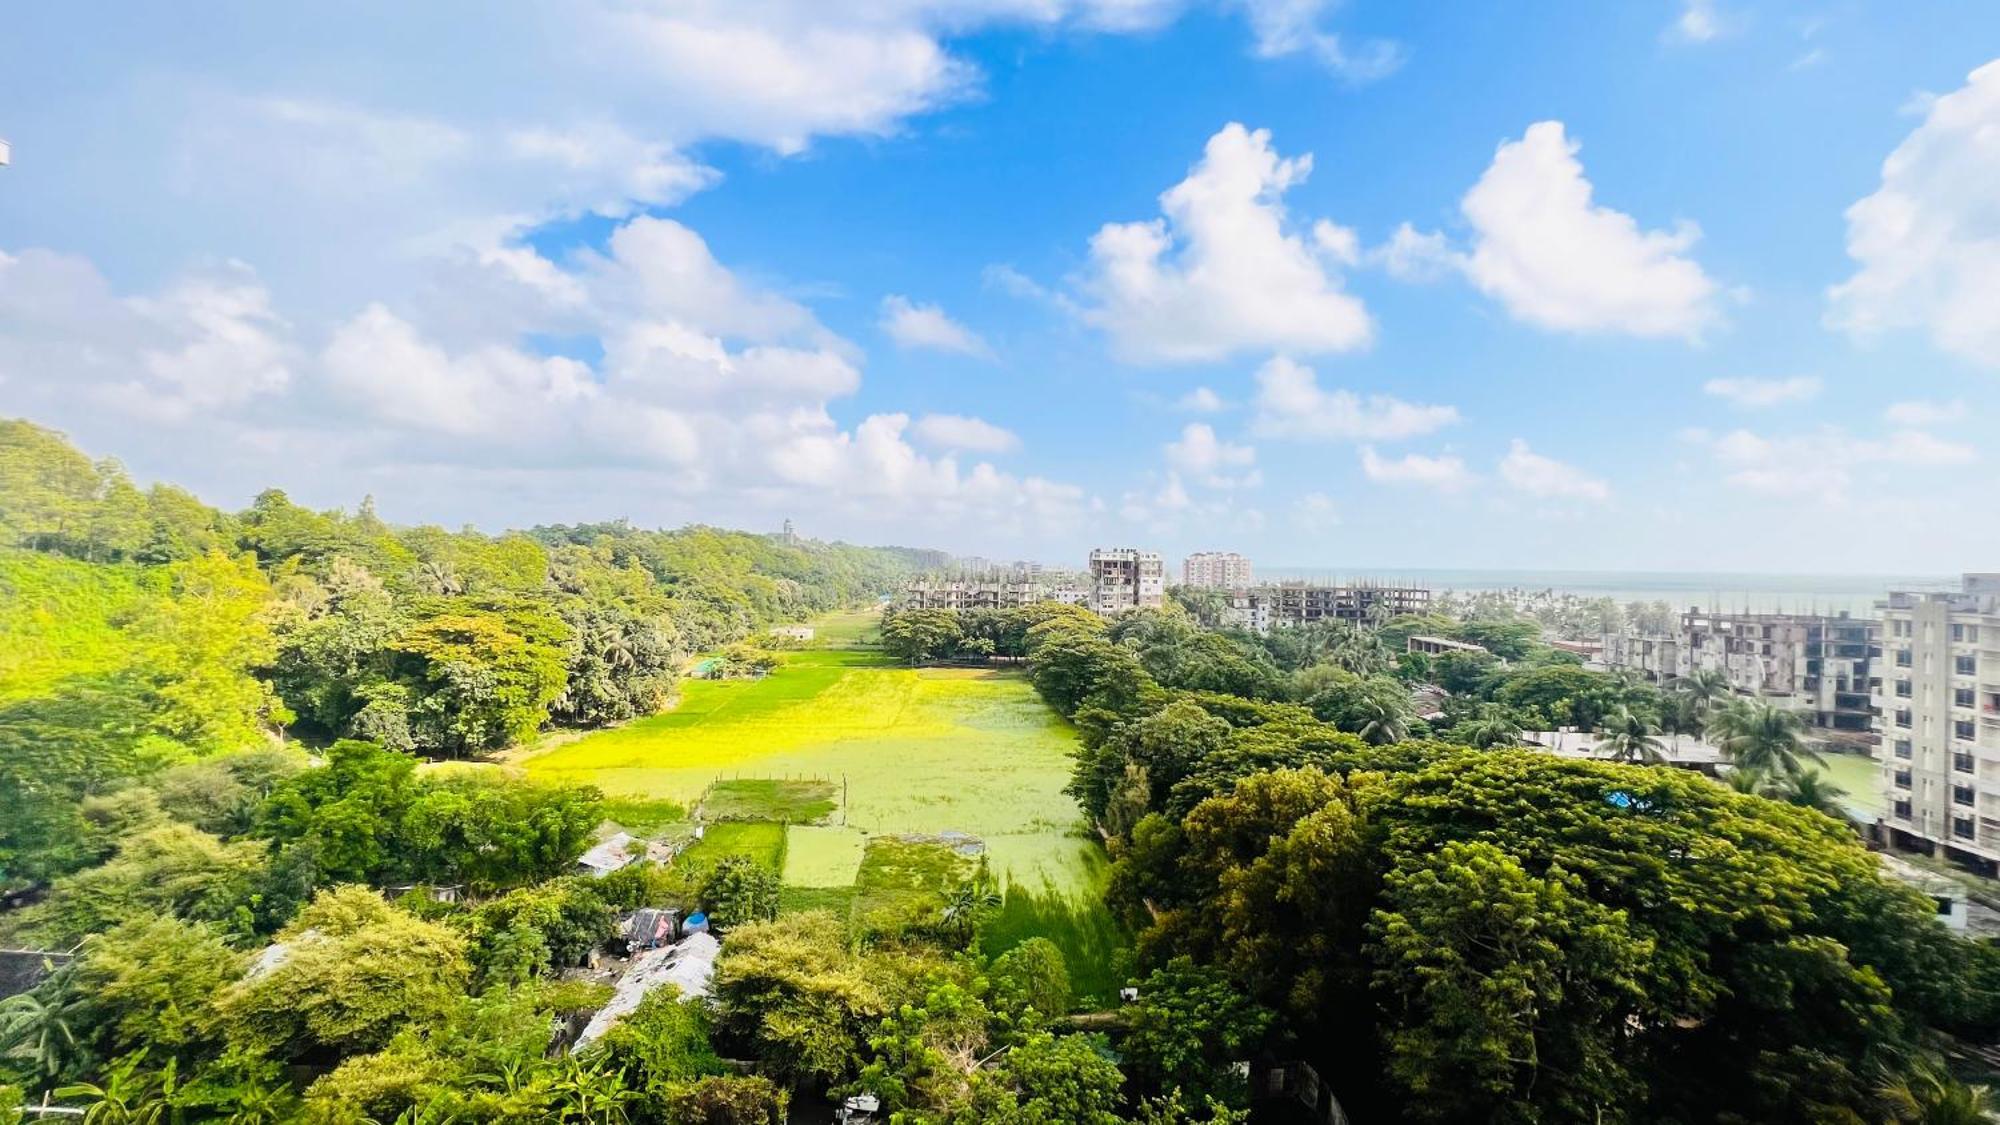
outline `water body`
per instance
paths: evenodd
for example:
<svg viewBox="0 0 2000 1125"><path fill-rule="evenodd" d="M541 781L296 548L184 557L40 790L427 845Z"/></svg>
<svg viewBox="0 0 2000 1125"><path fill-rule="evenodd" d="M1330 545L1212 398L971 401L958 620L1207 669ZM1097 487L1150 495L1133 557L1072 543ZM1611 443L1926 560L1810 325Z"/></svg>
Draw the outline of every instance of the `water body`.
<svg viewBox="0 0 2000 1125"><path fill-rule="evenodd" d="M1567 593L1589 598L1608 597L1621 603L1662 601L1677 609L1696 607L1729 611L1851 613L1857 616L1874 616L1874 603L1891 590L1954 590L1960 585L1957 575L1802 574L1553 570L1257 566L1258 580L1366 581L1405 582L1439 591L1471 592L1516 590Z"/></svg>

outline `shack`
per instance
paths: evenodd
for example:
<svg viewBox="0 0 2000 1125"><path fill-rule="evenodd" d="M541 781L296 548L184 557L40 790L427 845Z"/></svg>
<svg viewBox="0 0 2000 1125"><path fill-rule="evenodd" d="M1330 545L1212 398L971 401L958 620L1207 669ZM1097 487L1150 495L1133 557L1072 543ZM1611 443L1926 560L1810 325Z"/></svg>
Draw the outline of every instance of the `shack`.
<svg viewBox="0 0 2000 1125"><path fill-rule="evenodd" d="M595 1014L576 1039L575 1049L581 1049L601 1037L656 989L664 985L674 985L682 998L698 998L707 996L720 943L716 938L706 933L695 933L674 945L645 951L636 955L629 969L616 983L611 1000Z"/></svg>

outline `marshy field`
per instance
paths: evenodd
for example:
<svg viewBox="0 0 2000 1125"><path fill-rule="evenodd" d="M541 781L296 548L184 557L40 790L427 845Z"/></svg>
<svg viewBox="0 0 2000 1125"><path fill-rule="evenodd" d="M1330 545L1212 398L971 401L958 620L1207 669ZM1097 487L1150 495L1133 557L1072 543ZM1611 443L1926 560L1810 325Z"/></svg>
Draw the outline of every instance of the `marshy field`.
<svg viewBox="0 0 2000 1125"><path fill-rule="evenodd" d="M762 679L686 680L677 705L666 713L556 745L518 761L532 777L594 784L613 796L702 806L707 835L686 854L690 861L744 853L782 873L789 904L859 912L884 865L908 866L908 839L974 840L957 852L980 851L1002 887L1003 905L987 939L996 950L1037 932L1065 947L1080 995L1102 995L1115 988L1114 958L1124 939L1100 903L1108 863L1064 789L1076 735L1017 671L990 669L913 669L890 662L870 642L873 613L823 619L812 647L786 653L784 666Z"/></svg>

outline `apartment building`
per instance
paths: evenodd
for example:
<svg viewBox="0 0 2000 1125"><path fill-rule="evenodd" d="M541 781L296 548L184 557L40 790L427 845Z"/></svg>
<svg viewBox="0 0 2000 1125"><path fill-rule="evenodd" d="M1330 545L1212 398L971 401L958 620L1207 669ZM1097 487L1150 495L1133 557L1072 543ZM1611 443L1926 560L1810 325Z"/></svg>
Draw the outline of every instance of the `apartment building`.
<svg viewBox="0 0 2000 1125"><path fill-rule="evenodd" d="M899 609L947 609L951 610L1012 609L1047 601L1081 605L1089 601L1089 592L1069 573L1045 572L1038 565L1030 569L1019 564L1011 568L995 568L980 572L931 573L908 582L895 603Z"/></svg>
<svg viewBox="0 0 2000 1125"><path fill-rule="evenodd" d="M1880 623L1848 614L1722 613L1691 609L1682 614L1678 633L1670 635L1605 634L1601 659L1605 668L1632 670L1650 682L1665 684L1700 671L1721 672L1740 695L1762 696L1800 711L1812 726L1863 737L1872 731L1874 662L1880 651Z"/></svg>
<svg viewBox="0 0 2000 1125"><path fill-rule="evenodd" d="M1431 592L1428 588L1367 583L1348 585L1322 585L1299 582L1260 585L1231 592L1223 612L1223 623L1260 632L1327 621L1369 623L1393 616L1423 613L1429 609Z"/></svg>
<svg viewBox="0 0 2000 1125"><path fill-rule="evenodd" d="M1251 561L1237 552L1206 551L1196 553L1184 559L1182 571L1182 584L1189 587L1228 590L1238 590L1250 587L1253 581Z"/></svg>
<svg viewBox="0 0 2000 1125"><path fill-rule="evenodd" d="M2000 573L1965 574L1960 590L1946 593L1891 592L1879 606L1883 625L1877 750L1889 812L1883 821L1890 843L1945 856L1990 876L2000 873Z"/></svg>
<svg viewBox="0 0 2000 1125"><path fill-rule="evenodd" d="M1129 548L1098 548L1091 551L1089 558L1089 607L1100 614L1114 614L1135 608L1158 608L1163 605L1165 584L1163 560L1160 553Z"/></svg>

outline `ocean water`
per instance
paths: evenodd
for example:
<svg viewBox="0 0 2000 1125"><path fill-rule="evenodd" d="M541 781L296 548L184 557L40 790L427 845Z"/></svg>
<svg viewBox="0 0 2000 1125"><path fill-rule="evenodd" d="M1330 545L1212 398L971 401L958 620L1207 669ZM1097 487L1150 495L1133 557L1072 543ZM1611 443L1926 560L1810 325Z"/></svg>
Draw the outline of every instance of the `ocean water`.
<svg viewBox="0 0 2000 1125"><path fill-rule="evenodd" d="M1959 588L1958 576L1929 575L1809 574L1413 568L1375 568L1260 566L1255 569L1259 580L1368 581L1408 583L1440 591L1551 591L1589 598L1608 597L1621 603L1663 601L1677 610L1693 607L1727 611L1849 613L1859 616L1874 616L1874 603L1891 590L1949 590Z"/></svg>

